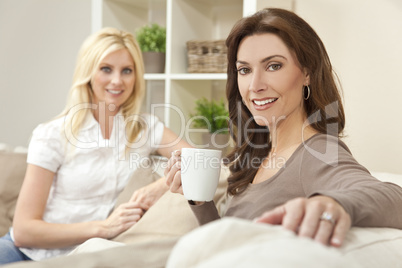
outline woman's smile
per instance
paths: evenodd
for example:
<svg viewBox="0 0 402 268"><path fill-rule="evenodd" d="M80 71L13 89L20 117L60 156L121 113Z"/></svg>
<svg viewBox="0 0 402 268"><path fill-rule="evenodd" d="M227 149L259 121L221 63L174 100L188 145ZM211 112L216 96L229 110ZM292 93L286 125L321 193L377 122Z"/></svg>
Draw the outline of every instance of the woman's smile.
<svg viewBox="0 0 402 268"><path fill-rule="evenodd" d="M264 110L268 109L274 105L274 103L279 99L277 98L266 98L262 99L253 99L252 102L254 104L254 108L257 110Z"/></svg>
<svg viewBox="0 0 402 268"><path fill-rule="evenodd" d="M123 90L116 89L112 90L114 89L107 89L106 91L111 94L114 95L118 95L123 93Z"/></svg>

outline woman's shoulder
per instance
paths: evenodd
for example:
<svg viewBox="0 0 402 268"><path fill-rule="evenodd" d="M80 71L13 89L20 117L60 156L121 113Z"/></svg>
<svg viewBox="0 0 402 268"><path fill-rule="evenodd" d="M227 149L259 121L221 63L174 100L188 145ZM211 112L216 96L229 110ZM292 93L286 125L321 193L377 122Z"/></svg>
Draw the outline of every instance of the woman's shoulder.
<svg viewBox="0 0 402 268"><path fill-rule="evenodd" d="M319 133L314 135L302 143L304 144L305 149L315 149L320 151L325 150L329 148L337 148L341 150L345 150L349 152L350 154L350 151L347 145L342 141L341 137L325 134Z"/></svg>
<svg viewBox="0 0 402 268"><path fill-rule="evenodd" d="M32 136L29 143L27 162L54 172L56 172L62 163L64 158L64 151L65 137L63 129L64 122L64 118L62 117L60 118L56 118L46 122L38 125L33 132Z"/></svg>
<svg viewBox="0 0 402 268"><path fill-rule="evenodd" d="M40 136L44 137L49 138L56 135L60 135L60 133L62 133L64 126L65 118L63 115L62 117L58 117L46 122L40 123L42 124L37 125L33 132L34 137L35 136Z"/></svg>
<svg viewBox="0 0 402 268"><path fill-rule="evenodd" d="M312 163L317 163L317 159L326 164L333 165L337 165L341 159L353 159L352 153L347 146L341 139L341 138L336 136L325 134L316 134L303 142L300 156L301 155L303 162L307 162L312 161Z"/></svg>

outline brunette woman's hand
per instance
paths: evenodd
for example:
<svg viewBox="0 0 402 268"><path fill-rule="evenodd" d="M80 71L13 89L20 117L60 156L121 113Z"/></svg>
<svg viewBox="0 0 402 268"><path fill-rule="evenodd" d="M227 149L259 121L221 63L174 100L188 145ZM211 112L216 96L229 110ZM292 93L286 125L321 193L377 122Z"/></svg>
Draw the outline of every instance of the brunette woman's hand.
<svg viewBox="0 0 402 268"><path fill-rule="evenodd" d="M320 195L309 198L298 198L288 201L283 205L279 206L274 209L263 214L262 216L255 220L256 222L283 225L286 229L290 230L303 237L309 237L323 244L338 247L342 244L348 231L351 227L351 220L350 216L339 203L332 198Z"/></svg>
<svg viewBox="0 0 402 268"><path fill-rule="evenodd" d="M177 151L172 152L171 157L168 161L168 163L164 173L166 179L166 183L170 189L171 192L183 194L183 192L181 182L181 151L179 150L175 150Z"/></svg>
<svg viewBox="0 0 402 268"><path fill-rule="evenodd" d="M124 203L117 207L110 215L107 219L101 222L101 238L111 239L115 237L128 229L140 220L145 211L149 208L148 206L140 203L134 202L127 202L129 203Z"/></svg>

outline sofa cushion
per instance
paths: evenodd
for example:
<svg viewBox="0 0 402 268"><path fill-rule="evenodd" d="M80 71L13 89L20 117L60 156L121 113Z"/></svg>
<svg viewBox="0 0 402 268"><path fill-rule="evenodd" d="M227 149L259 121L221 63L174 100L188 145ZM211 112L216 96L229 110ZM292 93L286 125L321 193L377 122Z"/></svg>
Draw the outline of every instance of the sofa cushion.
<svg viewBox="0 0 402 268"><path fill-rule="evenodd" d="M12 220L14 215L15 207L18 195L25 175L26 169L26 157L27 157L26 153L16 153L12 152L0 151L0 220L0 237L7 233L12 224Z"/></svg>
<svg viewBox="0 0 402 268"><path fill-rule="evenodd" d="M98 251L72 255L57 257L41 261L19 262L6 265L2 268L69 268L107 268L111 267L126 268L160 268L164 267L169 253L178 239L169 237L164 239L145 241L123 246L111 247L105 247L105 249Z"/></svg>
<svg viewBox="0 0 402 268"><path fill-rule="evenodd" d="M402 174L398 174L385 172L372 172L371 174L376 178L382 181L386 182L390 182L398 185L402 187Z"/></svg>

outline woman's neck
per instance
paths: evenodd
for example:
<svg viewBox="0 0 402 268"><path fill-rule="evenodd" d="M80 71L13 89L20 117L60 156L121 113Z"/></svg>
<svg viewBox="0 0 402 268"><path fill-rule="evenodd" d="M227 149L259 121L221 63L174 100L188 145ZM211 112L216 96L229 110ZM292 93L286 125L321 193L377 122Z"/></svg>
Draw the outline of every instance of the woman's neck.
<svg viewBox="0 0 402 268"><path fill-rule="evenodd" d="M102 103L97 104L97 109L94 109L93 112L94 117L98 122L100 126L102 135L104 139L109 139L111 135L113 128L113 124L115 115L118 113L118 109L113 109L116 107L111 107L110 104L107 108L106 105L103 101Z"/></svg>
<svg viewBox="0 0 402 268"><path fill-rule="evenodd" d="M288 150L290 148L296 148L302 143L308 139L312 136L318 132L309 125L306 117L294 118L289 117L281 121L277 122L275 126L270 127L271 139L272 146L271 149L271 153L279 153L282 151Z"/></svg>

